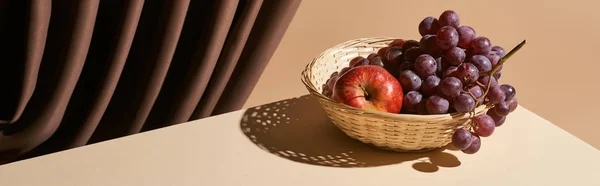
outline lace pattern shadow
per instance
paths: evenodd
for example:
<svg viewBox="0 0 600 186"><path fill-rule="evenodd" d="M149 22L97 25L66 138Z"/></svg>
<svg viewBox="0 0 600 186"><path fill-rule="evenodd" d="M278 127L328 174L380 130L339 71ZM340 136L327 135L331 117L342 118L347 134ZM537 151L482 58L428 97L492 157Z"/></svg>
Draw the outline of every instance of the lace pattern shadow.
<svg viewBox="0 0 600 186"><path fill-rule="evenodd" d="M443 148L423 153L401 153L379 149L348 137L331 122L317 101L309 95L280 101L263 105L248 109L243 116L240 126L244 134L254 143L262 149L277 156L296 162L321 166L350 168L361 167L372 167L396 164L411 161L415 170L423 172L436 172L441 167L458 167L461 163L457 157L444 151L453 149Z"/></svg>

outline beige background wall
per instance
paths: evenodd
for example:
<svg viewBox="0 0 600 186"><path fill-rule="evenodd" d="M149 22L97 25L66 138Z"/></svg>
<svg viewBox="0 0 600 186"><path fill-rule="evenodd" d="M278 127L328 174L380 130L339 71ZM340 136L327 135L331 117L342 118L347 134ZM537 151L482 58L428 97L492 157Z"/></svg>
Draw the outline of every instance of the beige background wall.
<svg viewBox="0 0 600 186"><path fill-rule="evenodd" d="M308 62L319 53L329 47L350 39L375 36L388 36L411 39L419 39L418 24L427 15L438 17L443 10L450 9L457 11L461 18L461 24L475 27L477 34L489 37L493 44L502 46L508 50L525 38L529 43L505 65L500 83L510 83L516 87L519 100L522 105L596 147L600 149L600 122L594 118L600 116L600 89L597 77L600 62L596 56L600 54L600 5L597 1L583 0L555 1L538 1L516 0L493 1L467 0L411 1L385 0L304 0L282 42L245 106L249 107L308 93L300 80L300 73Z"/></svg>

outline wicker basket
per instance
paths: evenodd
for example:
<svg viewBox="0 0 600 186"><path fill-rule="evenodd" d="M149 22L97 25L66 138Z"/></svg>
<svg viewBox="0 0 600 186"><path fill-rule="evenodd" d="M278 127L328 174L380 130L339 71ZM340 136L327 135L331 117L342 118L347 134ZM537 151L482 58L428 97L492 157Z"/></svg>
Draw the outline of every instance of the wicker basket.
<svg viewBox="0 0 600 186"><path fill-rule="evenodd" d="M457 113L438 115L423 115L397 114L359 109L339 103L321 94L322 85L326 82L332 73L348 66L351 59L359 55L365 57L385 46L394 39L382 36L372 38L362 38L348 41L328 49L315 58L307 66L302 73L302 81L313 97L317 99L333 123L347 135L364 143L384 149L402 152L419 152L431 150L445 146L451 142L451 136L456 129L465 127L470 128L468 123L470 115ZM489 108L485 106L481 106L476 109L475 115L484 114Z"/></svg>

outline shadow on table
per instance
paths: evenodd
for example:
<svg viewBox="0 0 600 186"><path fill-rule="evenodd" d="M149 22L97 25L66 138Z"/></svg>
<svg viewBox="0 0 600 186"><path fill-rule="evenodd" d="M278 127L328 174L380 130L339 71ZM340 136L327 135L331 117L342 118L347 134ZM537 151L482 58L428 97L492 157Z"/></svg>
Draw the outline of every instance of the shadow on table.
<svg viewBox="0 0 600 186"><path fill-rule="evenodd" d="M462 163L452 154L444 152L445 148L423 153L401 153L377 149L346 136L343 132L333 125L317 101L308 95L268 104L248 109L241 120L241 128L243 132L251 141L264 150L283 158L302 163L334 167L371 167L396 164L408 161L416 162L411 166L416 170L423 172L435 172L441 167L457 167Z"/></svg>

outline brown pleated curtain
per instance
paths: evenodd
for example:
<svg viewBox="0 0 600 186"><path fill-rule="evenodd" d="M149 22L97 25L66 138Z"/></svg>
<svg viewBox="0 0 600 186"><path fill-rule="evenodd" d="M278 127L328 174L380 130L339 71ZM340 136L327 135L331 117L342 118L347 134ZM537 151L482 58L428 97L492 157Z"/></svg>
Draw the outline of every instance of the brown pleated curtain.
<svg viewBox="0 0 600 186"><path fill-rule="evenodd" d="M247 99L279 43L300 4L300 0L62 0L0 0L0 50L3 60L0 64L0 164L90 144L240 109Z"/></svg>

